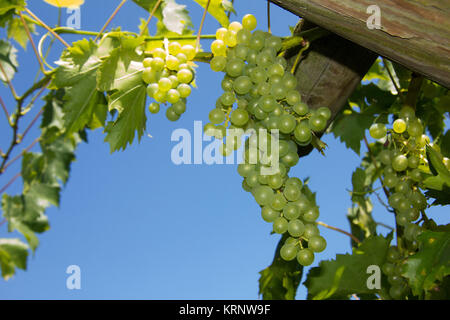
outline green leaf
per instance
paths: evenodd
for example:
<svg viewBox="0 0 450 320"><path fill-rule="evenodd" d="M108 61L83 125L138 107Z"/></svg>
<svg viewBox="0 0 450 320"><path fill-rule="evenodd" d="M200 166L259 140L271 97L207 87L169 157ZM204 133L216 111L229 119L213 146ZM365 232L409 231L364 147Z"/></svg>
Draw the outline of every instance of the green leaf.
<svg viewBox="0 0 450 320"><path fill-rule="evenodd" d="M96 107L102 100L102 93L98 92L96 88L97 80L97 70L101 63L101 58L98 53L97 45L91 40L84 39L74 43L72 47L66 50L58 64L62 65L58 69L52 84L52 88L66 88L65 102L64 109L65 114L64 118L67 134L70 134L82 130L91 120Z"/></svg>
<svg viewBox="0 0 450 320"><path fill-rule="evenodd" d="M192 26L192 22L188 12L185 5L177 4L175 0L166 0L163 5L162 13L163 17L162 21L167 29L170 31L181 35L186 28Z"/></svg>
<svg viewBox="0 0 450 320"><path fill-rule="evenodd" d="M17 10L15 9L22 10L26 5L26 1L24 0L0 0L0 15L2 15L6 13L11 10Z"/></svg>
<svg viewBox="0 0 450 320"><path fill-rule="evenodd" d="M228 11L231 11L230 4L230 3L225 2L225 4L223 0L211 0L209 5L208 12L224 27L228 27L229 23L229 20L227 14ZM204 8L206 8L206 7L208 0L193 0L197 3Z"/></svg>
<svg viewBox="0 0 450 320"><path fill-rule="evenodd" d="M16 55L18 50L10 44L10 43L0 39L0 63L2 67L5 72L7 79L6 79L4 74L0 71L0 80L5 82L8 80L13 80L14 76L17 71L18 64Z"/></svg>
<svg viewBox="0 0 450 320"><path fill-rule="evenodd" d="M264 300L294 300L302 276L303 268L296 260L288 261L283 260L280 255L280 250L287 237L283 236L278 244L273 262L270 266L260 272L261 275L259 281L259 294L261 294Z"/></svg>
<svg viewBox="0 0 450 320"><path fill-rule="evenodd" d="M18 239L0 239L0 266L2 271L2 275L5 280L7 280L12 277L15 273L15 268L26 269L28 253L28 246L22 242Z"/></svg>
<svg viewBox="0 0 450 320"><path fill-rule="evenodd" d="M448 158L450 158L450 130L447 130L440 140L439 146L440 146L441 151L442 155Z"/></svg>
<svg viewBox="0 0 450 320"><path fill-rule="evenodd" d="M320 262L319 266L311 269L304 284L308 289L308 299L318 300L323 299L346 299L353 294L376 294L378 290L367 288L367 280L369 276L367 273L367 268L372 265L376 265L380 267L384 262L388 247L392 238L392 234L386 238L382 236L372 236L368 238L356 248L353 248L353 254L337 254L335 260L325 261Z"/></svg>
<svg viewBox="0 0 450 320"><path fill-rule="evenodd" d="M353 235L361 241L373 235L376 235L376 224L372 216L373 205L369 197L363 201L365 201L364 205L357 205L353 207L348 209L347 219L349 220L352 235ZM353 239L351 241L352 247L357 245L356 244Z"/></svg>
<svg viewBox="0 0 450 320"><path fill-rule="evenodd" d="M361 142L365 135L365 130L369 128L373 122L374 118L375 117L354 112L349 114L347 113L343 113L337 117L333 124L332 131L335 137L340 139L340 141L345 143L346 147L351 149L359 155L360 154Z"/></svg>
<svg viewBox="0 0 450 320"><path fill-rule="evenodd" d="M28 41L28 36L22 23L21 19L17 18L14 18L9 21L8 26L7 33L7 37L13 39L17 42L25 49L29 40ZM27 21L26 23L31 33L35 33L35 25L32 23Z"/></svg>
<svg viewBox="0 0 450 320"><path fill-rule="evenodd" d="M420 235L418 236L419 246L419 251L415 254L406 260L403 276L407 278L412 289L413 294L419 296L425 292L431 290L437 286L437 282L443 280L446 276L450 275L450 232L439 232L425 231Z"/></svg>

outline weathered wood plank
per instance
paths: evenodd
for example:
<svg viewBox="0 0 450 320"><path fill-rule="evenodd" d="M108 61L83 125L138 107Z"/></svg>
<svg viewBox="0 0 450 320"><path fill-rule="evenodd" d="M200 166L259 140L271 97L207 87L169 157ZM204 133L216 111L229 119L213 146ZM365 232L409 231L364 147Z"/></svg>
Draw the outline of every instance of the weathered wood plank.
<svg viewBox="0 0 450 320"><path fill-rule="evenodd" d="M272 2L322 27L347 39L401 64L445 86L450 88L450 0L331 0L269 0ZM366 23L369 16L366 9L375 3L381 10L381 29L370 30Z"/></svg>

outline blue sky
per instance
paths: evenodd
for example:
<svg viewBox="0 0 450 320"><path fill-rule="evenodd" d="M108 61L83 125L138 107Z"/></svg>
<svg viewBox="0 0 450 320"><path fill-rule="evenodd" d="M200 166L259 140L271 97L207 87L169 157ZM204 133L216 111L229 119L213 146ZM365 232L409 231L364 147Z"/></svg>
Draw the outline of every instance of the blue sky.
<svg viewBox="0 0 450 320"><path fill-rule="evenodd" d="M193 131L194 121L207 121L208 114L221 92L220 83L222 75L213 73L208 65L200 64L197 75L198 88L189 99L187 112L177 123L168 122L163 113L148 117L148 132L152 137L144 136L140 144L136 143L124 152L110 154L102 132L98 130L89 134L89 143L80 145L68 184L63 191L60 208L52 208L47 211L51 224L51 230L40 236L41 243L35 255L30 257L27 272L20 271L8 282L0 281L0 299L258 299L258 272L271 263L279 235L270 235L271 225L261 220L259 207L250 195L241 189L241 180L236 171L236 165L174 165L170 158L171 150L176 143L170 140L173 129L183 128ZM359 157L329 134L323 138L329 147L325 157L314 151L308 158L302 158L291 174L302 178L311 177L310 186L316 192L321 212L320 220L349 231L346 215L347 209L351 204L347 189L351 189L351 173L360 162ZM88 30L99 30L119 1L103 0L87 0L81 11L81 28ZM29 87L38 67L29 46L27 52L19 51L20 71L14 81L17 91L22 92ZM320 228L328 243L328 250L316 256L315 267L320 260L333 258L336 254L350 251L349 238L339 233ZM147 17L146 13L130 1L122 9L109 27L121 26L127 30L136 30L140 17ZM253 13L258 19L260 28L266 28L266 9L261 0L235 0L239 20L247 13ZM272 32L278 35L286 35L299 18L273 5L272 16ZM31 9L50 25L57 21L57 9L49 6L40 0L29 1ZM80 266L82 274L82 290L68 290L66 286L66 267L74 264ZM199 26L202 9L191 0L179 1L188 5L195 27ZM0 120L0 147L5 149L11 136L2 114ZM392 216L376 203L375 216L377 221L393 224ZM1 187L20 169L20 164L15 164L0 179ZM205 34L214 33L219 24L208 15L204 30ZM13 102L6 86L0 86L0 94L12 112ZM443 223L443 208L436 208L430 211L430 216ZM62 47L56 42L48 61L55 61ZM21 183L17 181L7 192L14 193L21 191ZM36 127L29 135L25 144L30 143L39 133ZM0 228L0 237L17 236L8 234L5 225ZM307 292L302 284L296 297L304 298ZM75 41L76 37L65 35L66 41ZM63 23L69 16L63 11ZM37 106L28 119L39 111ZM210 47L206 40L204 47ZM379 228L385 234L387 229Z"/></svg>

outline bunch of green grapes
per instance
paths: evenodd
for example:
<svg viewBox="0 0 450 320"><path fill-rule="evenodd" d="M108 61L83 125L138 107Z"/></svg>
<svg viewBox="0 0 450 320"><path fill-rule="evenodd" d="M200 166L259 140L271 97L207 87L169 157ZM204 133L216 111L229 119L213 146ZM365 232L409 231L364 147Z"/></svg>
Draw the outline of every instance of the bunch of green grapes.
<svg viewBox="0 0 450 320"><path fill-rule="evenodd" d="M186 98L190 96L192 89L190 84L194 81L195 73L190 63L194 58L196 54L195 48L190 45L181 46L178 42L170 42L165 50L162 48L156 48L151 53L151 57L144 59L143 63L144 69L142 75L143 80L147 85L147 95L156 100L149 105L149 111L155 114L160 111L160 105L168 102L172 105L166 109L166 117L171 121L177 121L186 110Z"/></svg>
<svg viewBox="0 0 450 320"><path fill-rule="evenodd" d="M332 114L328 108L310 110L307 104L303 102L297 88L297 78L287 71L287 62L279 53L282 48L282 39L260 30L252 32L256 27L257 22L253 15L246 15L241 22L232 22L227 29L221 28L217 30L216 39L211 45L211 50L214 56L210 64L212 70L225 73L222 83L223 93L216 102L216 106L209 114L210 123L205 125L205 131L219 139L226 138L226 142L222 146L222 153L226 156L241 146L239 136L226 136L230 129L254 130L245 144L244 155L244 162L238 166L238 172L244 179L242 186L246 191L250 191L261 208L262 218L266 221L272 223L274 232L281 234L288 232L289 236L281 249L281 257L288 261L296 259L303 266L311 265L314 260L314 253L324 251L327 242L320 234L315 222L319 215L319 208L304 196L302 180L288 175L290 169L299 162L298 146L308 146L312 141L314 134L324 130ZM264 173L262 169L276 165L278 170L270 174ZM278 149L274 155L272 149L273 139L278 139ZM257 150L250 149L252 137L257 140ZM272 135L270 130L278 130L278 135Z"/></svg>
<svg viewBox="0 0 450 320"><path fill-rule="evenodd" d="M418 247L417 236L422 232L422 228L419 224L418 220L421 214L428 207L427 199L420 188L424 178L419 166L427 166L426 153L425 147L430 143L430 139L424 132L424 127L420 120L415 115L415 110L408 106L403 106L392 125L392 129L388 130L384 124L377 123L372 125L369 131L371 136L376 139L385 138L389 134L385 147L378 155L378 161L382 164L384 186L388 188L390 195L388 200L389 204L395 211L397 224L401 229L401 247L393 246L388 249L387 262L382 268L391 286L389 293L391 297L397 299L405 297L408 292L406 280L401 276L402 262L408 255L416 251Z"/></svg>

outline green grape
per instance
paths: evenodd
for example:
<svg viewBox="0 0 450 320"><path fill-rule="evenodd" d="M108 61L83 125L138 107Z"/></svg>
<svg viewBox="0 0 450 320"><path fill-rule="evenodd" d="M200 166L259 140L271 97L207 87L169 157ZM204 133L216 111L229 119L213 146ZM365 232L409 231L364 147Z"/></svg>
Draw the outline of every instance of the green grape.
<svg viewBox="0 0 450 320"><path fill-rule="evenodd" d="M408 159L408 167L413 169L418 167L420 163L420 161L419 157L415 156L410 156Z"/></svg>
<svg viewBox="0 0 450 320"><path fill-rule="evenodd" d="M405 132L405 131L407 127L406 122L402 119L396 119L393 124L393 128L394 132L401 134L401 133Z"/></svg>
<svg viewBox="0 0 450 320"><path fill-rule="evenodd" d="M242 109L237 109L232 112L230 117L231 121L235 126L240 127L244 126L248 121L249 120L249 116L247 111Z"/></svg>
<svg viewBox="0 0 450 320"><path fill-rule="evenodd" d="M276 51L278 51L281 49L282 45L282 43L281 38L274 36L271 35L266 38L265 45L267 47L272 48Z"/></svg>
<svg viewBox="0 0 450 320"><path fill-rule="evenodd" d="M171 89L172 85L172 82L167 78L161 78L158 82L158 86L160 91L167 92Z"/></svg>
<svg viewBox="0 0 450 320"><path fill-rule="evenodd" d="M186 104L182 101L178 101L172 105L173 110L179 115L182 115L186 110Z"/></svg>
<svg viewBox="0 0 450 320"><path fill-rule="evenodd" d="M223 111L218 109L214 109L210 111L209 115L209 119L212 124L219 124L225 121L225 115Z"/></svg>
<svg viewBox="0 0 450 320"><path fill-rule="evenodd" d="M265 52L262 52L258 54L257 59L257 65L260 67L267 68L273 63L271 55Z"/></svg>
<svg viewBox="0 0 450 320"><path fill-rule="evenodd" d="M170 87L173 89L177 89L177 88L179 84L179 82L176 75L172 75L168 76L168 78L171 82L172 86Z"/></svg>
<svg viewBox="0 0 450 320"><path fill-rule="evenodd" d="M400 118L407 120L415 118L415 113L414 109L409 106L406 105L402 107L399 114Z"/></svg>
<svg viewBox="0 0 450 320"><path fill-rule="evenodd" d="M300 214L300 209L296 205L292 203L288 203L284 208L283 211L283 215L286 219L291 220L293 220L299 218Z"/></svg>
<svg viewBox="0 0 450 320"><path fill-rule="evenodd" d="M232 30L228 30L228 31L225 36L224 40L223 40L225 44L229 47L235 47L237 44L237 32L236 32Z"/></svg>
<svg viewBox="0 0 450 320"><path fill-rule="evenodd" d="M295 139L302 143L305 143L311 141L312 137L311 129L309 127L306 123L302 122L300 122L296 127L294 133Z"/></svg>
<svg viewBox="0 0 450 320"><path fill-rule="evenodd" d="M254 32L250 40L250 48L255 49L253 50L260 51L264 46L265 42L265 38L262 34Z"/></svg>
<svg viewBox="0 0 450 320"><path fill-rule="evenodd" d="M260 101L259 106L263 111L268 113L274 110L277 104L276 100L271 96L263 96Z"/></svg>
<svg viewBox="0 0 450 320"><path fill-rule="evenodd" d="M402 299L403 295L404 297L405 287L402 285L394 286L394 285L389 289L389 293L390 297L391 297L396 300Z"/></svg>
<svg viewBox="0 0 450 320"><path fill-rule="evenodd" d="M285 73L286 79L287 77L286 85L288 89L292 89L296 87L297 83L295 76L290 73ZM275 63L279 63L281 65L286 69L287 67L287 61L284 57L280 56L277 56L275 59Z"/></svg>
<svg viewBox="0 0 450 320"><path fill-rule="evenodd" d="M257 24L257 19L252 14L248 14L244 16L242 20L242 24L244 28L250 30L248 31L252 31L256 28Z"/></svg>
<svg viewBox="0 0 450 320"><path fill-rule="evenodd" d="M147 86L147 94L151 97L153 98L156 92L158 91L159 87L157 83L152 83Z"/></svg>
<svg viewBox="0 0 450 320"><path fill-rule="evenodd" d="M303 222L297 219L293 219L295 220L291 220L288 224L288 230L289 234L293 237L299 237L303 235L305 228Z"/></svg>
<svg viewBox="0 0 450 320"><path fill-rule="evenodd" d="M152 60L151 64L151 68L156 71L161 71L163 70L165 66L165 62L162 58L156 57Z"/></svg>
<svg viewBox="0 0 450 320"><path fill-rule="evenodd" d="M426 198L420 191L416 190L417 191L413 191L410 197L410 200L414 208L416 208L420 210L425 209L427 206L427 202Z"/></svg>
<svg viewBox="0 0 450 320"><path fill-rule="evenodd" d="M411 203L408 199L404 198L402 198L398 203L397 208L398 210L403 211L407 210L407 209L411 208Z"/></svg>
<svg viewBox="0 0 450 320"><path fill-rule="evenodd" d="M301 194L301 192L299 188L297 186L293 185L286 185L285 189L284 189L283 193L287 200L291 201L295 201L299 199Z"/></svg>
<svg viewBox="0 0 450 320"><path fill-rule="evenodd" d="M151 66L151 64L153 60L153 58L150 58L148 57L143 60L143 64L144 68L150 68Z"/></svg>
<svg viewBox="0 0 450 320"><path fill-rule="evenodd" d="M177 77L180 83L190 83L193 79L193 73L188 69L180 69L177 74Z"/></svg>
<svg viewBox="0 0 450 320"><path fill-rule="evenodd" d="M312 250L314 252L320 252L324 251L327 245L327 243L325 239L321 236L320 235L316 235L316 236L311 237L308 242L308 248Z"/></svg>
<svg viewBox="0 0 450 320"><path fill-rule="evenodd" d="M408 216L402 212L400 212L397 216L396 218L397 224L401 226L405 226L410 222Z"/></svg>
<svg viewBox="0 0 450 320"><path fill-rule="evenodd" d="M158 103L154 102L149 105L149 111L154 114L157 114L160 110L160 105Z"/></svg>
<svg viewBox="0 0 450 320"><path fill-rule="evenodd" d="M257 187L259 184L258 174L255 170L253 173L252 171L246 179L248 185L253 188L253 187Z"/></svg>
<svg viewBox="0 0 450 320"><path fill-rule="evenodd" d="M289 152L288 154L284 156L281 160L283 164L284 164L288 167L292 167L296 165L297 164L299 160L299 156L298 156L297 152Z"/></svg>
<svg viewBox="0 0 450 320"><path fill-rule="evenodd" d="M167 100L166 101L167 92L159 90L156 92L155 93L153 97L157 102L161 103L165 103Z"/></svg>
<svg viewBox="0 0 450 320"><path fill-rule="evenodd" d="M418 182L422 180L422 174L420 170L418 169L414 169L409 172L409 176L413 181Z"/></svg>
<svg viewBox="0 0 450 320"><path fill-rule="evenodd" d="M248 53L251 36L251 32L249 30L245 29L242 29L237 32L237 40L238 46L240 45L246 48L246 51L244 60L247 54Z"/></svg>
<svg viewBox="0 0 450 320"><path fill-rule="evenodd" d="M309 111L309 109L308 105L302 102L299 102L293 106L293 111L297 114L301 116L302 116L306 115Z"/></svg>
<svg viewBox="0 0 450 320"><path fill-rule="evenodd" d="M281 100L285 98L287 93L286 88L281 84L275 84L271 86L271 88L270 92L272 96L278 100Z"/></svg>
<svg viewBox="0 0 450 320"><path fill-rule="evenodd" d="M182 48L180 44L177 42L171 42L168 47L169 53L174 56L175 56L180 53L181 53Z"/></svg>
<svg viewBox="0 0 450 320"><path fill-rule="evenodd" d="M293 202L299 209L301 213L303 213L310 208L311 205L310 204L307 198L303 195L297 200L298 201Z"/></svg>
<svg viewBox="0 0 450 320"><path fill-rule="evenodd" d="M292 90L296 88L297 84L297 80L294 75L293 75L290 73L285 73L283 76L282 82L284 87L288 90ZM285 64L284 66L282 63L276 62L280 65L284 68L285 68Z"/></svg>
<svg viewBox="0 0 450 320"><path fill-rule="evenodd" d="M227 29L222 27L223 28L219 28L216 32L216 39L224 41L226 35L228 31Z"/></svg>
<svg viewBox="0 0 450 320"><path fill-rule="evenodd" d="M275 63L268 67L268 73L269 77L276 75L283 76L285 72L285 71L284 67L281 64Z"/></svg>
<svg viewBox="0 0 450 320"><path fill-rule="evenodd" d="M281 133L287 134L291 133L296 127L296 120L294 116L287 114L285 114L281 116L279 120L279 129Z"/></svg>
<svg viewBox="0 0 450 320"><path fill-rule="evenodd" d="M178 53L176 56L176 57L178 60L180 64L185 64L188 60L187 56L183 53Z"/></svg>
<svg viewBox="0 0 450 320"><path fill-rule="evenodd" d="M286 155L289 151L289 146L288 142L284 140L280 140L279 143L279 156L282 157Z"/></svg>
<svg viewBox="0 0 450 320"><path fill-rule="evenodd" d="M235 50L236 57L240 59L245 60L247 57L248 51L249 53L249 48L243 44L238 44L234 50Z"/></svg>
<svg viewBox="0 0 450 320"><path fill-rule="evenodd" d="M233 87L237 94L243 95L247 94L250 90L252 86L252 82L250 78L247 76L239 76L234 82Z"/></svg>
<svg viewBox="0 0 450 320"><path fill-rule="evenodd" d="M298 249L297 248L295 245L289 244L285 244L281 247L280 251L280 255L283 260L288 261L294 260L296 258Z"/></svg>
<svg viewBox="0 0 450 320"><path fill-rule="evenodd" d="M320 132L326 129L327 119L322 116L317 114L314 114L314 115L310 117L308 123L310 128L315 132Z"/></svg>
<svg viewBox="0 0 450 320"><path fill-rule="evenodd" d="M312 264L314 261L314 254L310 249L306 248L299 251L297 255L297 260L301 266L308 266Z"/></svg>
<svg viewBox="0 0 450 320"><path fill-rule="evenodd" d="M303 236L304 238L309 239L310 239L315 236L318 236L320 232L319 231L319 230L315 224L307 223L305 225L305 230Z"/></svg>
<svg viewBox="0 0 450 320"><path fill-rule="evenodd" d="M319 209L316 207L310 207L304 212L303 216L303 220L306 222L315 222L319 216Z"/></svg>
<svg viewBox="0 0 450 320"><path fill-rule="evenodd" d="M410 185L408 182L409 181L402 181L398 182L395 188L395 192L400 193L404 193L404 194L410 191L411 186Z"/></svg>
<svg viewBox="0 0 450 320"><path fill-rule="evenodd" d="M252 69L250 73L251 80L256 84L265 82L267 79L267 74L264 68L258 67L256 67Z"/></svg>
<svg viewBox="0 0 450 320"><path fill-rule="evenodd" d="M386 126L384 124L380 123L374 123L369 129L370 136L375 139L381 139L385 137L387 132Z"/></svg>
<svg viewBox="0 0 450 320"><path fill-rule="evenodd" d="M173 108L174 107L168 107L166 111L166 116L168 120L173 121L177 121L180 117L181 116L177 114Z"/></svg>
<svg viewBox="0 0 450 320"><path fill-rule="evenodd" d="M284 218L282 217L280 217L276 219L273 224L273 231L276 233L280 234L284 234L288 229L288 225L289 225L288 221Z"/></svg>
<svg viewBox="0 0 450 320"><path fill-rule="evenodd" d="M391 163L391 154L389 150L383 150L379 153L378 158L384 165L390 165Z"/></svg>
<svg viewBox="0 0 450 320"><path fill-rule="evenodd" d="M382 271L385 275L390 276L390 275L394 275L395 269L395 265L391 263L387 262L382 265Z"/></svg>
<svg viewBox="0 0 450 320"><path fill-rule="evenodd" d="M224 106L232 106L234 103L236 99L235 100L235 95L231 92L224 92L221 97L220 100Z"/></svg>
<svg viewBox="0 0 450 320"><path fill-rule="evenodd" d="M170 70L174 70L174 71L178 70L180 64L178 59L175 57L171 55L169 55L166 59L166 67Z"/></svg>
<svg viewBox="0 0 450 320"><path fill-rule="evenodd" d="M423 127L419 120L415 120L417 121L412 121L408 122L407 131L410 136L415 137L421 136L423 133L424 128Z"/></svg>
<svg viewBox="0 0 450 320"><path fill-rule="evenodd" d="M266 175L259 175L258 178L258 182L262 185L267 185L268 183L268 176Z"/></svg>
<svg viewBox="0 0 450 320"><path fill-rule="evenodd" d="M153 58L160 58L164 60L166 57L166 53L164 49L160 48L155 48L152 52Z"/></svg>
<svg viewBox="0 0 450 320"><path fill-rule="evenodd" d="M148 84L156 82L156 72L151 68L145 68L142 73L142 78L144 82Z"/></svg>
<svg viewBox="0 0 450 320"><path fill-rule="evenodd" d="M251 164L248 164L242 163L238 165L238 171L239 175L245 178L245 177L249 176L249 174L255 170L255 165Z"/></svg>
<svg viewBox="0 0 450 320"><path fill-rule="evenodd" d="M414 224L411 223L406 226L404 230L404 235L407 240L411 241L416 240L417 236L421 233L421 229L418 225Z"/></svg>
<svg viewBox="0 0 450 320"><path fill-rule="evenodd" d="M257 107L256 107L254 111L254 113L255 117L259 120L263 120L267 118L268 114L269 113L264 112L261 108ZM255 129L257 129L256 127Z"/></svg>
<svg viewBox="0 0 450 320"><path fill-rule="evenodd" d="M267 186L257 186L254 195L256 201L259 205L264 206L269 205L274 197L274 196L273 192L271 188Z"/></svg>
<svg viewBox="0 0 450 320"><path fill-rule="evenodd" d="M250 192L251 191L251 187L249 186L248 185L244 179L242 182L242 187L246 192Z"/></svg>
<svg viewBox="0 0 450 320"><path fill-rule="evenodd" d="M293 106L301 102L301 96L299 92L295 90L290 90L286 95L286 100L289 105Z"/></svg>
<svg viewBox="0 0 450 320"><path fill-rule="evenodd" d="M392 262L394 263L401 259L401 255L397 247L396 246L392 246L388 248L387 254L386 258L388 262Z"/></svg>
<svg viewBox="0 0 450 320"><path fill-rule="evenodd" d="M192 90L190 85L182 83L177 86L177 88L176 88L179 93L181 98L186 98L190 96Z"/></svg>
<svg viewBox="0 0 450 320"><path fill-rule="evenodd" d="M237 77L242 74L243 70L245 66L243 60L236 58L232 58L234 59L229 59L226 66L226 71L229 76L233 77Z"/></svg>
<svg viewBox="0 0 450 320"><path fill-rule="evenodd" d="M415 221L419 218L420 214L419 210L418 210L415 208L409 208L409 209L404 212L404 213L408 218L409 221Z"/></svg>
<svg viewBox="0 0 450 320"><path fill-rule="evenodd" d="M331 112L329 108L325 107L321 107L316 110L316 112L317 114L322 116L323 117L328 121L331 117Z"/></svg>
<svg viewBox="0 0 450 320"><path fill-rule="evenodd" d="M227 54L227 48L223 40L216 40L212 42L211 46L211 50L215 57L216 56L224 56L224 58Z"/></svg>
<svg viewBox="0 0 450 320"><path fill-rule="evenodd" d="M177 89L170 89L167 93L167 101L170 103L176 103L180 100L181 96Z"/></svg>
<svg viewBox="0 0 450 320"><path fill-rule="evenodd" d="M240 22L234 21L229 24L228 29L229 30L236 32L236 33L243 28L242 24Z"/></svg>
<svg viewBox="0 0 450 320"><path fill-rule="evenodd" d="M269 95L271 92L271 86L270 84L266 82L261 82L263 83L259 83L257 87L258 93L259 95L264 96Z"/></svg>
<svg viewBox="0 0 450 320"><path fill-rule="evenodd" d="M406 170L408 166L408 160L406 156L402 155L399 155L395 157L392 162L392 166L395 171L400 172Z"/></svg>
<svg viewBox="0 0 450 320"><path fill-rule="evenodd" d="M398 181L399 181L397 176L395 175L397 174L385 174L384 179L384 184L389 188L393 188L397 185Z"/></svg>
<svg viewBox="0 0 450 320"><path fill-rule="evenodd" d="M279 189L283 184L283 179L280 174L270 175L267 181L269 186L273 189Z"/></svg>
<svg viewBox="0 0 450 320"><path fill-rule="evenodd" d="M270 204L273 209L279 211L283 210L287 203L287 202L283 194L277 193L276 193L272 199Z"/></svg>
<svg viewBox="0 0 450 320"><path fill-rule="evenodd" d="M184 55L185 54L188 60L193 60L195 58L196 54L196 49L191 45L184 45L183 47L182 45L181 51Z"/></svg>
<svg viewBox="0 0 450 320"><path fill-rule="evenodd" d="M221 86L224 91L233 91L233 86L234 80L228 77L226 77L222 80L221 85Z"/></svg>
<svg viewBox="0 0 450 320"><path fill-rule="evenodd" d="M290 177L292 178L288 178L285 183L287 185L285 186L292 185L298 188L300 191L303 186L303 185L302 181L299 178L295 177Z"/></svg>
<svg viewBox="0 0 450 320"><path fill-rule="evenodd" d="M397 207L399 203L404 197L402 194L396 193L394 193L390 195L388 199L388 203L389 203L391 207L395 208Z"/></svg>

